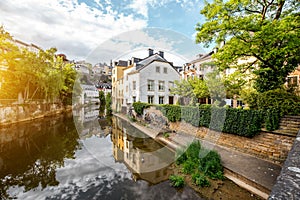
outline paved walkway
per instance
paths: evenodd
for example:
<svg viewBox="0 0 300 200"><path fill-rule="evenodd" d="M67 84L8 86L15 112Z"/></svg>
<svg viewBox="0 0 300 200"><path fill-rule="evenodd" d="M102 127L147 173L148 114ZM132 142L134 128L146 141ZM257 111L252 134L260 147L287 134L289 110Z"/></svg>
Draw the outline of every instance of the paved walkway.
<svg viewBox="0 0 300 200"><path fill-rule="evenodd" d="M232 180L241 186L262 197L267 199L279 175L281 170L281 166L259 158L240 152L221 146L216 145L206 141L200 140L203 146L209 149L214 149L220 154L223 166L228 171L225 175ZM162 141L170 147L174 149L192 142L195 139L190 135L184 133L176 134L167 139L162 136L158 136L159 132L138 124L136 123L130 123L135 127L142 131L151 137L158 140ZM121 114L115 114L116 116L129 121L127 117Z"/></svg>

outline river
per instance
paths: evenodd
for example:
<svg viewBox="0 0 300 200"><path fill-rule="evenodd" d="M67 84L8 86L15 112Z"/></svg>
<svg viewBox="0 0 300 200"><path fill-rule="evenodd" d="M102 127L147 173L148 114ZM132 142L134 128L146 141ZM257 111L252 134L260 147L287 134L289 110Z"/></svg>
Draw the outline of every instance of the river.
<svg viewBox="0 0 300 200"><path fill-rule="evenodd" d="M56 199L131 199L202 199L194 190L187 186L180 190L171 187L167 177L173 172L170 166L174 159L174 152L153 140L146 135L120 119L113 117L111 119L99 118L99 111L95 108L83 108L68 114L47 118L0 128L0 195L2 199L14 198L23 200Z"/></svg>

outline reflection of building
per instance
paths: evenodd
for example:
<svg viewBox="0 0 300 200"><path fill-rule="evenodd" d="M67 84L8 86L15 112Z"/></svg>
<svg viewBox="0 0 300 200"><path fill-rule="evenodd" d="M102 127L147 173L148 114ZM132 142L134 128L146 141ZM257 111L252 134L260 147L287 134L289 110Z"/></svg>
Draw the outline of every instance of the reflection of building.
<svg viewBox="0 0 300 200"><path fill-rule="evenodd" d="M93 85L87 85L81 84L82 91L81 96L81 102L82 104L91 103L98 103L100 102L99 97L99 92L97 88Z"/></svg>
<svg viewBox="0 0 300 200"><path fill-rule="evenodd" d="M165 147L161 145L151 138L147 137L146 135L127 123L118 118L113 118L113 126L112 137L114 157L116 161L123 162L129 169L133 174L134 180L142 179L154 184L158 183L162 181L167 180L171 172L168 168L173 161L174 157L174 152Z"/></svg>
<svg viewBox="0 0 300 200"><path fill-rule="evenodd" d="M88 138L94 135L100 136L100 137L108 135L110 131L107 129L108 125L104 127L102 122L101 126L98 120L99 112L99 107L95 105L93 106L84 107L73 109L73 116L76 123L77 129L78 132L81 138Z"/></svg>

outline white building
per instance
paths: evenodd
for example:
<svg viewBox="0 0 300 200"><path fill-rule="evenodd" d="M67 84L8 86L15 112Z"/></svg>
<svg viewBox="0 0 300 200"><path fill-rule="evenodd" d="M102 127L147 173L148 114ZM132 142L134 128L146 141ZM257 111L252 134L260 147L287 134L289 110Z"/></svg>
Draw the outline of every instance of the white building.
<svg viewBox="0 0 300 200"><path fill-rule="evenodd" d="M99 97L99 92L97 88L93 85L87 85L81 84L82 91L81 96L81 104L94 103L98 103L100 102Z"/></svg>
<svg viewBox="0 0 300 200"><path fill-rule="evenodd" d="M170 94L170 88L174 86L174 81L180 79L180 75L178 71L174 68L173 63L167 61L164 57L164 52L160 51L160 52L154 54L152 49L149 49L149 56L144 59L132 59L132 61L136 60L138 61L136 63L132 62L133 65L124 70L123 83L123 89L124 93L123 97L125 101L123 102L123 106L127 106L137 101L150 103L153 104L174 104L177 99L175 99L174 95Z"/></svg>

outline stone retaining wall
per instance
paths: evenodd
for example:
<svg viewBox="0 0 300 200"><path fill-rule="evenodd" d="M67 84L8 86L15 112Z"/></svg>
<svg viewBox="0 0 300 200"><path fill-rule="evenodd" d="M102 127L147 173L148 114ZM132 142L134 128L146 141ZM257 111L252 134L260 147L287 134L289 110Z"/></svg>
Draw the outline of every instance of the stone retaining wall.
<svg viewBox="0 0 300 200"><path fill-rule="evenodd" d="M269 160L275 163L282 164L285 160L293 144L295 137L292 137L284 135L274 134L271 132L262 132L254 137L250 138L240 136L226 133L222 133L210 130L204 127L195 127L190 124L183 122L179 122L173 123L169 123L169 128L178 132L183 132L208 141L215 143L215 144L231 148L232 149L256 156L264 159Z"/></svg>
<svg viewBox="0 0 300 200"><path fill-rule="evenodd" d="M0 126L18 122L25 121L52 115L63 112L70 109L71 108L67 108L60 104L39 103L34 103L30 104L12 105L9 106L1 107L0 108Z"/></svg>
<svg viewBox="0 0 300 200"><path fill-rule="evenodd" d="M209 141L218 145L227 147L231 149L246 153L264 159L271 161L277 164L282 164L285 160L293 144L295 137L283 134L263 131L259 134L252 138L244 137L232 134L216 132L204 127L196 127L184 122L170 122L165 118L163 116L161 112L153 107L144 110L144 115L137 119L143 123L148 124L152 128L158 124L160 124L159 128L164 132L166 131L164 130L175 131L178 133L183 132L192 136L197 137L201 139Z"/></svg>

